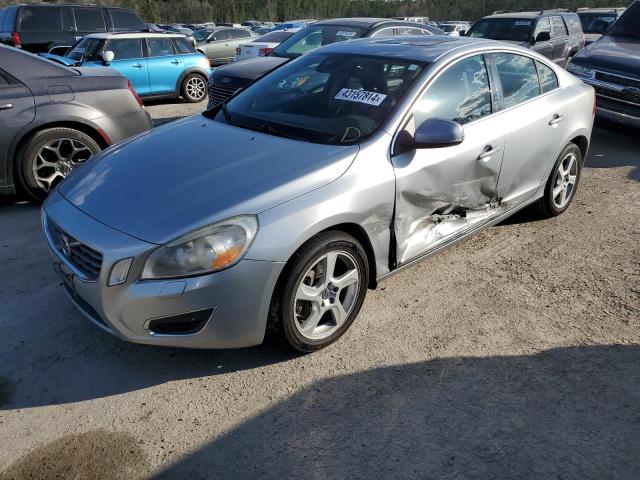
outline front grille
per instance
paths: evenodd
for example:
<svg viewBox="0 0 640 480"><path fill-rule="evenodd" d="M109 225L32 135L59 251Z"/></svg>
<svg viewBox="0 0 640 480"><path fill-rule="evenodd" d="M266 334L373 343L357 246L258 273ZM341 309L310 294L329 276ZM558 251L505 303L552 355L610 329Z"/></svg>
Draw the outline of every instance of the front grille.
<svg viewBox="0 0 640 480"><path fill-rule="evenodd" d="M640 118L640 105L634 105L600 96L597 96L597 106L602 109L615 112L624 114L636 118Z"/></svg>
<svg viewBox="0 0 640 480"><path fill-rule="evenodd" d="M208 108L210 109L215 107L219 105L222 101L226 101L234 95L238 89L231 87L223 87L219 85L210 84L208 89L209 99Z"/></svg>
<svg viewBox="0 0 640 480"><path fill-rule="evenodd" d="M598 71L595 72L595 78L600 81L625 87L640 88L640 80L636 80L631 78L621 76Z"/></svg>
<svg viewBox="0 0 640 480"><path fill-rule="evenodd" d="M610 99L631 104L640 105L640 94L635 94L625 90L621 91L616 90L607 88L603 86L598 85L594 85L595 90L597 95L602 97L606 97Z"/></svg>
<svg viewBox="0 0 640 480"><path fill-rule="evenodd" d="M103 259L102 254L84 244L65 232L54 224L49 222L48 227L50 237L56 252L74 266L78 271L82 273L86 280L93 281L97 280L99 276Z"/></svg>

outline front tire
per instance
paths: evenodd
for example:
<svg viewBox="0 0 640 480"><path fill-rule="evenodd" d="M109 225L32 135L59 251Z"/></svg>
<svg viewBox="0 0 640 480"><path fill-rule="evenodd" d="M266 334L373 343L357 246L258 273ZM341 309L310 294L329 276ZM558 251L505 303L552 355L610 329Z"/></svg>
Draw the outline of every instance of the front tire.
<svg viewBox="0 0 640 480"><path fill-rule="evenodd" d="M72 128L52 128L39 131L29 137L22 145L17 153L17 173L19 183L28 195L37 200L43 200L51 190L73 170L97 153L101 151L101 147L88 135Z"/></svg>
<svg viewBox="0 0 640 480"><path fill-rule="evenodd" d="M569 143L563 150L556 161L546 185L544 195L534 206L537 211L542 217L547 218L558 216L568 209L575 196L579 184L583 163L582 153L578 146L573 143Z"/></svg>
<svg viewBox="0 0 640 480"><path fill-rule="evenodd" d="M186 76L183 81L181 89L181 95L188 103L198 103L204 100L207 95L207 82L205 78L198 74L193 73Z"/></svg>
<svg viewBox="0 0 640 480"><path fill-rule="evenodd" d="M337 231L329 231L320 234L310 240L295 253L289 262L274 293L271 304L269 326L286 345L300 352L309 353L323 348L334 342L343 335L353 322L358 314L364 300L369 280L369 272L366 254L359 242L353 236Z"/></svg>

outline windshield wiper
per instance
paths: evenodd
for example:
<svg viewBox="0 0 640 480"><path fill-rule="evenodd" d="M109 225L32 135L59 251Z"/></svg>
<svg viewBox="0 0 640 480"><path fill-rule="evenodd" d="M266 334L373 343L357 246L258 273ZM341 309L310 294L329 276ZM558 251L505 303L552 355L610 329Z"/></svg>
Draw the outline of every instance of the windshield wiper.
<svg viewBox="0 0 640 480"><path fill-rule="evenodd" d="M230 115L227 107L226 100L222 100L221 105L220 103L220 108L224 116L225 120L227 124L231 124L231 117Z"/></svg>
<svg viewBox="0 0 640 480"><path fill-rule="evenodd" d="M276 128L269 124L264 123L258 126L250 126L242 125L243 128L245 128L281 137L299 141L308 142L306 138L292 134L283 130Z"/></svg>

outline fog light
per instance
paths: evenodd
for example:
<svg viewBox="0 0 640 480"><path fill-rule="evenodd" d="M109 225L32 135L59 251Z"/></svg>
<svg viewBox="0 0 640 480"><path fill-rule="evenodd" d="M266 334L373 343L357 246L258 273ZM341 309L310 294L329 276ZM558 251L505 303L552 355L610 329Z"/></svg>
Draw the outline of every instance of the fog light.
<svg viewBox="0 0 640 480"><path fill-rule="evenodd" d="M134 258L128 258L119 261L112 266L111 272L109 277L108 286L113 286L123 284L127 281L127 277Z"/></svg>

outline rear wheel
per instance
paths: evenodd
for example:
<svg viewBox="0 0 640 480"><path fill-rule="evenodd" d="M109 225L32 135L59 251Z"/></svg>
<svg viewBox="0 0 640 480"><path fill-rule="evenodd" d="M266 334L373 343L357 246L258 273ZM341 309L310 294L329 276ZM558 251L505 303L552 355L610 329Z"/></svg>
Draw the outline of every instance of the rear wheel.
<svg viewBox="0 0 640 480"><path fill-rule="evenodd" d="M312 352L328 346L342 336L356 318L366 295L369 271L365 252L357 240L351 236L342 232L333 231L320 234L309 241L294 254L285 271L272 300L269 325L287 345L300 352Z"/></svg>
<svg viewBox="0 0 640 480"><path fill-rule="evenodd" d="M581 151L577 145L569 143L562 151L556 162L546 185L544 195L535 205L537 212L544 217L549 218L562 214L569 207L575 196L579 182L582 169L583 160Z"/></svg>
<svg viewBox="0 0 640 480"><path fill-rule="evenodd" d="M71 128L52 128L37 132L27 139L17 153L17 171L20 184L29 195L38 200L44 199L49 192L73 170L100 151L101 147L87 134Z"/></svg>
<svg viewBox="0 0 640 480"><path fill-rule="evenodd" d="M186 76L182 83L181 92L182 97L190 103L197 103L203 101L207 95L207 82L204 77L198 74L193 73Z"/></svg>

